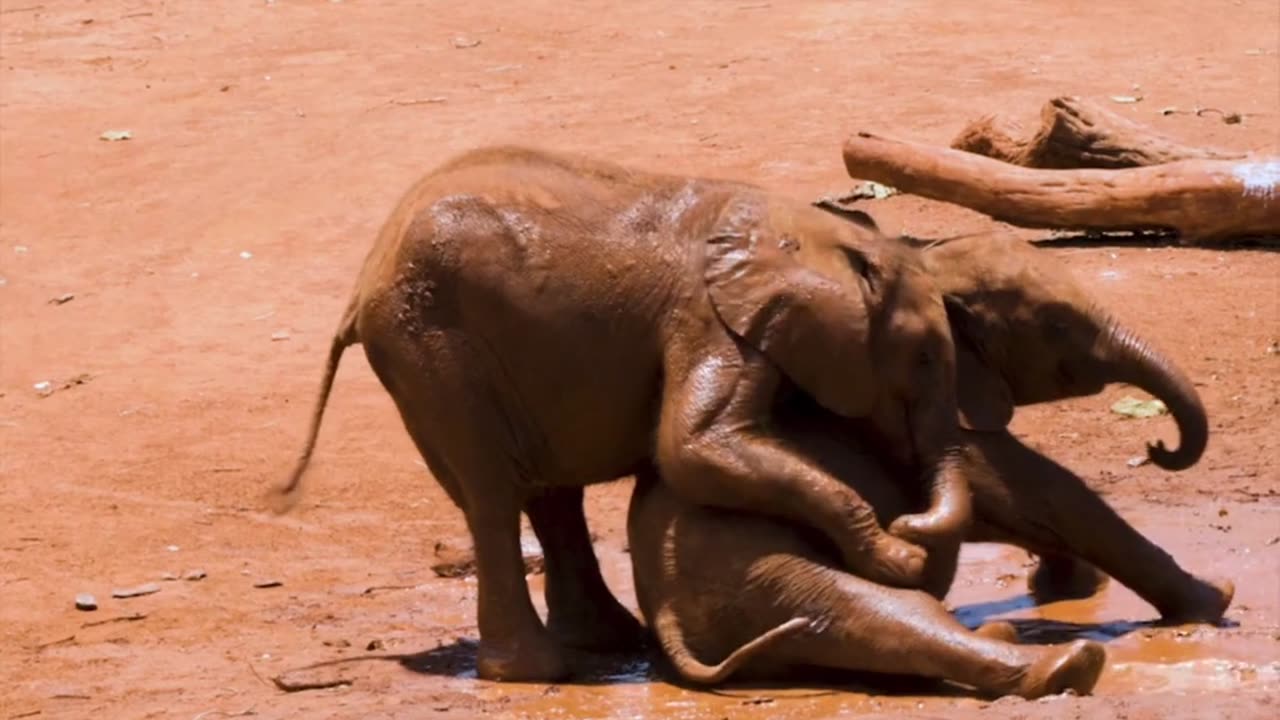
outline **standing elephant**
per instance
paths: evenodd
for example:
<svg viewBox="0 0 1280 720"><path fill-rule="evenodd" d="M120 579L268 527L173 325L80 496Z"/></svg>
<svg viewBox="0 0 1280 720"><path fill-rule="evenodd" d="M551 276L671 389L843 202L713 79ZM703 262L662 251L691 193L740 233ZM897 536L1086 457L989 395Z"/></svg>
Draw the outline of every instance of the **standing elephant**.
<svg viewBox="0 0 1280 720"><path fill-rule="evenodd" d="M1107 658L1102 645L1084 639L1061 645L1019 645L993 631L967 631L937 599L922 591L887 587L844 572L828 545L801 529L763 517L688 504L663 483L653 470L639 472L628 515L628 536L638 602L664 653L684 680L711 685L734 677L774 680L816 668L908 675L955 681L991 695L1016 694L1030 699L1071 690L1083 694L1093 690Z"/></svg>
<svg viewBox="0 0 1280 720"><path fill-rule="evenodd" d="M462 154L418 181L395 207L367 257L331 348L305 447L294 472L275 498L286 508L298 494L341 354L359 342L431 472L465 514L476 551L478 574L479 676L492 679L549 680L565 675L564 657L530 602L519 546L519 514L525 511L547 554L549 631L567 644L603 647L632 640L639 628L600 579L582 512L582 486L624 477L654 459L670 486L689 502L757 513L816 528L832 541L846 567L873 581L913 588L923 582L924 544L962 535L970 522L969 493L955 467L958 444L954 352L945 306L917 254L872 230L741 183L643 173L586 158L501 146ZM858 494L773 436L768 418L781 385L795 385L838 416L863 418L928 491L928 509L900 519L886 533ZM994 430L993 420L969 413L967 425Z"/></svg>

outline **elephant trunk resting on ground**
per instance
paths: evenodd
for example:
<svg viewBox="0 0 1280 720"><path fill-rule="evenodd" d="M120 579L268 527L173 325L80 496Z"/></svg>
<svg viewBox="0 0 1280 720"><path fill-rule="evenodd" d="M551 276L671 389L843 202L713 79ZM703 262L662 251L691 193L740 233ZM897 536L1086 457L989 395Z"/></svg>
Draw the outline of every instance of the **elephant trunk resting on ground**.
<svg viewBox="0 0 1280 720"><path fill-rule="evenodd" d="M651 174L575 156L508 147L469 151L430 173L411 188L389 216L364 264L351 302L335 336L303 455L277 501L295 500L343 348L359 342L429 468L466 517L478 560L479 676L497 679L549 680L565 675L566 663L529 601L519 546L519 514L525 510L547 553L548 573L571 580L549 588L550 630L568 644L605 646L633 641L638 627L599 581L582 512L582 486L630 475L653 458L670 487L691 502L757 513L817 528L837 547L844 566L873 581L914 588L921 585L926 543L956 541L971 522L968 491L957 469L959 447L954 348L945 306L918 254L873 230L742 183ZM858 494L771 435L769 413L781 385L793 383L835 414L866 419L913 483L921 476L930 498L921 512L899 518L887 533ZM1005 419L970 411L966 426L998 429Z"/></svg>

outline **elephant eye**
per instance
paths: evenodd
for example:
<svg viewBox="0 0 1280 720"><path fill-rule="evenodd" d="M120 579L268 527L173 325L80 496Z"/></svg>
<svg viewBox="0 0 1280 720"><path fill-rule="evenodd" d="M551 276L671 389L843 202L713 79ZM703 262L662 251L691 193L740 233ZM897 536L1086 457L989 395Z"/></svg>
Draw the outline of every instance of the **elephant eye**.
<svg viewBox="0 0 1280 720"><path fill-rule="evenodd" d="M876 269L862 252L856 249L844 246L840 246L840 250L844 253L846 260L853 269L866 281L873 291L876 289L879 278Z"/></svg>

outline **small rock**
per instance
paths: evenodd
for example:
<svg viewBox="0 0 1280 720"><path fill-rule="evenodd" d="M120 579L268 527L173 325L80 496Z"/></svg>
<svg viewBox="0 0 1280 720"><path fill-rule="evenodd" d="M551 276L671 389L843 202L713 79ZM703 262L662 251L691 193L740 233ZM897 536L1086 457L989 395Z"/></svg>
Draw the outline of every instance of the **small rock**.
<svg viewBox="0 0 1280 720"><path fill-rule="evenodd" d="M53 389L51 381L42 381L34 384L33 388L40 396L47 396L53 393Z"/></svg>
<svg viewBox="0 0 1280 720"><path fill-rule="evenodd" d="M246 260L251 259L254 255L248 251L242 251L239 253L239 257Z"/></svg>
<svg viewBox="0 0 1280 720"><path fill-rule="evenodd" d="M282 581L274 579L267 579L254 582L252 587L259 589L265 589L279 587L283 585Z"/></svg>
<svg viewBox="0 0 1280 720"><path fill-rule="evenodd" d="M158 584L152 583L149 583L138 586L129 588L120 588L112 590L112 597L119 599L124 599L143 596L159 592L161 588Z"/></svg>
<svg viewBox="0 0 1280 720"><path fill-rule="evenodd" d="M329 647L344 648L350 647L350 641L343 639L338 639L336 640L326 640L322 641L322 644Z"/></svg>
<svg viewBox="0 0 1280 720"><path fill-rule="evenodd" d="M384 649L384 644L382 640L378 639L374 639L369 642L366 646L366 651L370 651L370 652Z"/></svg>
<svg viewBox="0 0 1280 720"><path fill-rule="evenodd" d="M180 550L180 547L177 545L171 545L166 546L166 550L170 552L176 552Z"/></svg>
<svg viewBox="0 0 1280 720"><path fill-rule="evenodd" d="M167 582L171 582L179 580L180 576L176 573L170 572L165 572L161 574L160 580Z"/></svg>
<svg viewBox="0 0 1280 720"><path fill-rule="evenodd" d="M1272 546L1280 544L1280 536L1276 536L1267 540L1265 543L1268 546Z"/></svg>
<svg viewBox="0 0 1280 720"><path fill-rule="evenodd" d="M123 141L128 140L132 138L132 134L130 130L106 130L99 137L100 140L112 142Z"/></svg>
<svg viewBox="0 0 1280 720"><path fill-rule="evenodd" d="M1143 466L1149 463L1150 461L1149 457L1145 456L1136 456L1126 460L1126 465L1131 468L1135 468Z"/></svg>
<svg viewBox="0 0 1280 720"><path fill-rule="evenodd" d="M29 248L24 245L17 245L13 247L16 254L25 254L29 252Z"/></svg>
<svg viewBox="0 0 1280 720"><path fill-rule="evenodd" d="M58 305L64 304L75 298L74 293L64 293L49 300L49 304Z"/></svg>
<svg viewBox="0 0 1280 720"><path fill-rule="evenodd" d="M92 594L84 593L75 595L75 608L82 611L93 611L99 608L95 598Z"/></svg>
<svg viewBox="0 0 1280 720"><path fill-rule="evenodd" d="M460 49L467 49L476 47L480 45L482 41L478 39L474 39L463 36L458 36L453 39L453 47Z"/></svg>
<svg viewBox="0 0 1280 720"><path fill-rule="evenodd" d="M199 581L204 579L207 577L207 573L201 569L193 569L185 571L181 578L186 581Z"/></svg>
<svg viewBox="0 0 1280 720"><path fill-rule="evenodd" d="M290 337L290 333L286 330L280 330L273 333L270 337L271 341L275 342L288 340Z"/></svg>

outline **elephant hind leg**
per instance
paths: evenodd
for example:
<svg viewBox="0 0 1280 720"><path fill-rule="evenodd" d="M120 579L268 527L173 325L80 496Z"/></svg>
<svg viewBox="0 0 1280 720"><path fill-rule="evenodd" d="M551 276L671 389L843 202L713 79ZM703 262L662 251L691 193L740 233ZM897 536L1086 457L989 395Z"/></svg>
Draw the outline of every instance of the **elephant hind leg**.
<svg viewBox="0 0 1280 720"><path fill-rule="evenodd" d="M480 637L476 672L484 679L518 681L552 681L562 679L569 673L560 647L540 621L530 598L520 544L520 516L530 481L518 463L525 461L490 380L483 373L489 359L475 352L461 333L436 331L386 346L369 343L371 364L397 405L406 428L439 482L464 512L474 547L477 567L477 619Z"/></svg>
<svg viewBox="0 0 1280 720"><path fill-rule="evenodd" d="M638 620L620 604L603 579L592 545L583 507L584 491L582 487L558 487L545 490L531 497L525 504L525 511L542 547L546 565L545 591L548 610L547 627L566 646L597 651L621 651L636 650L643 646L646 634Z"/></svg>
<svg viewBox="0 0 1280 720"><path fill-rule="evenodd" d="M1009 642L1010 627L993 626L976 633L965 628L939 602L925 592L886 587L825 568L825 578L811 578L802 582L808 595L826 608L820 615L813 599L786 610L831 619L816 630L779 641L777 655L789 665L806 665L858 671L934 678L969 686L985 694L1014 694L1030 699L1070 689L1082 695L1091 691L1105 665L1105 650L1093 641L1079 641L1066 645L1020 645ZM830 591L815 595L811 591L816 581L826 584Z"/></svg>

